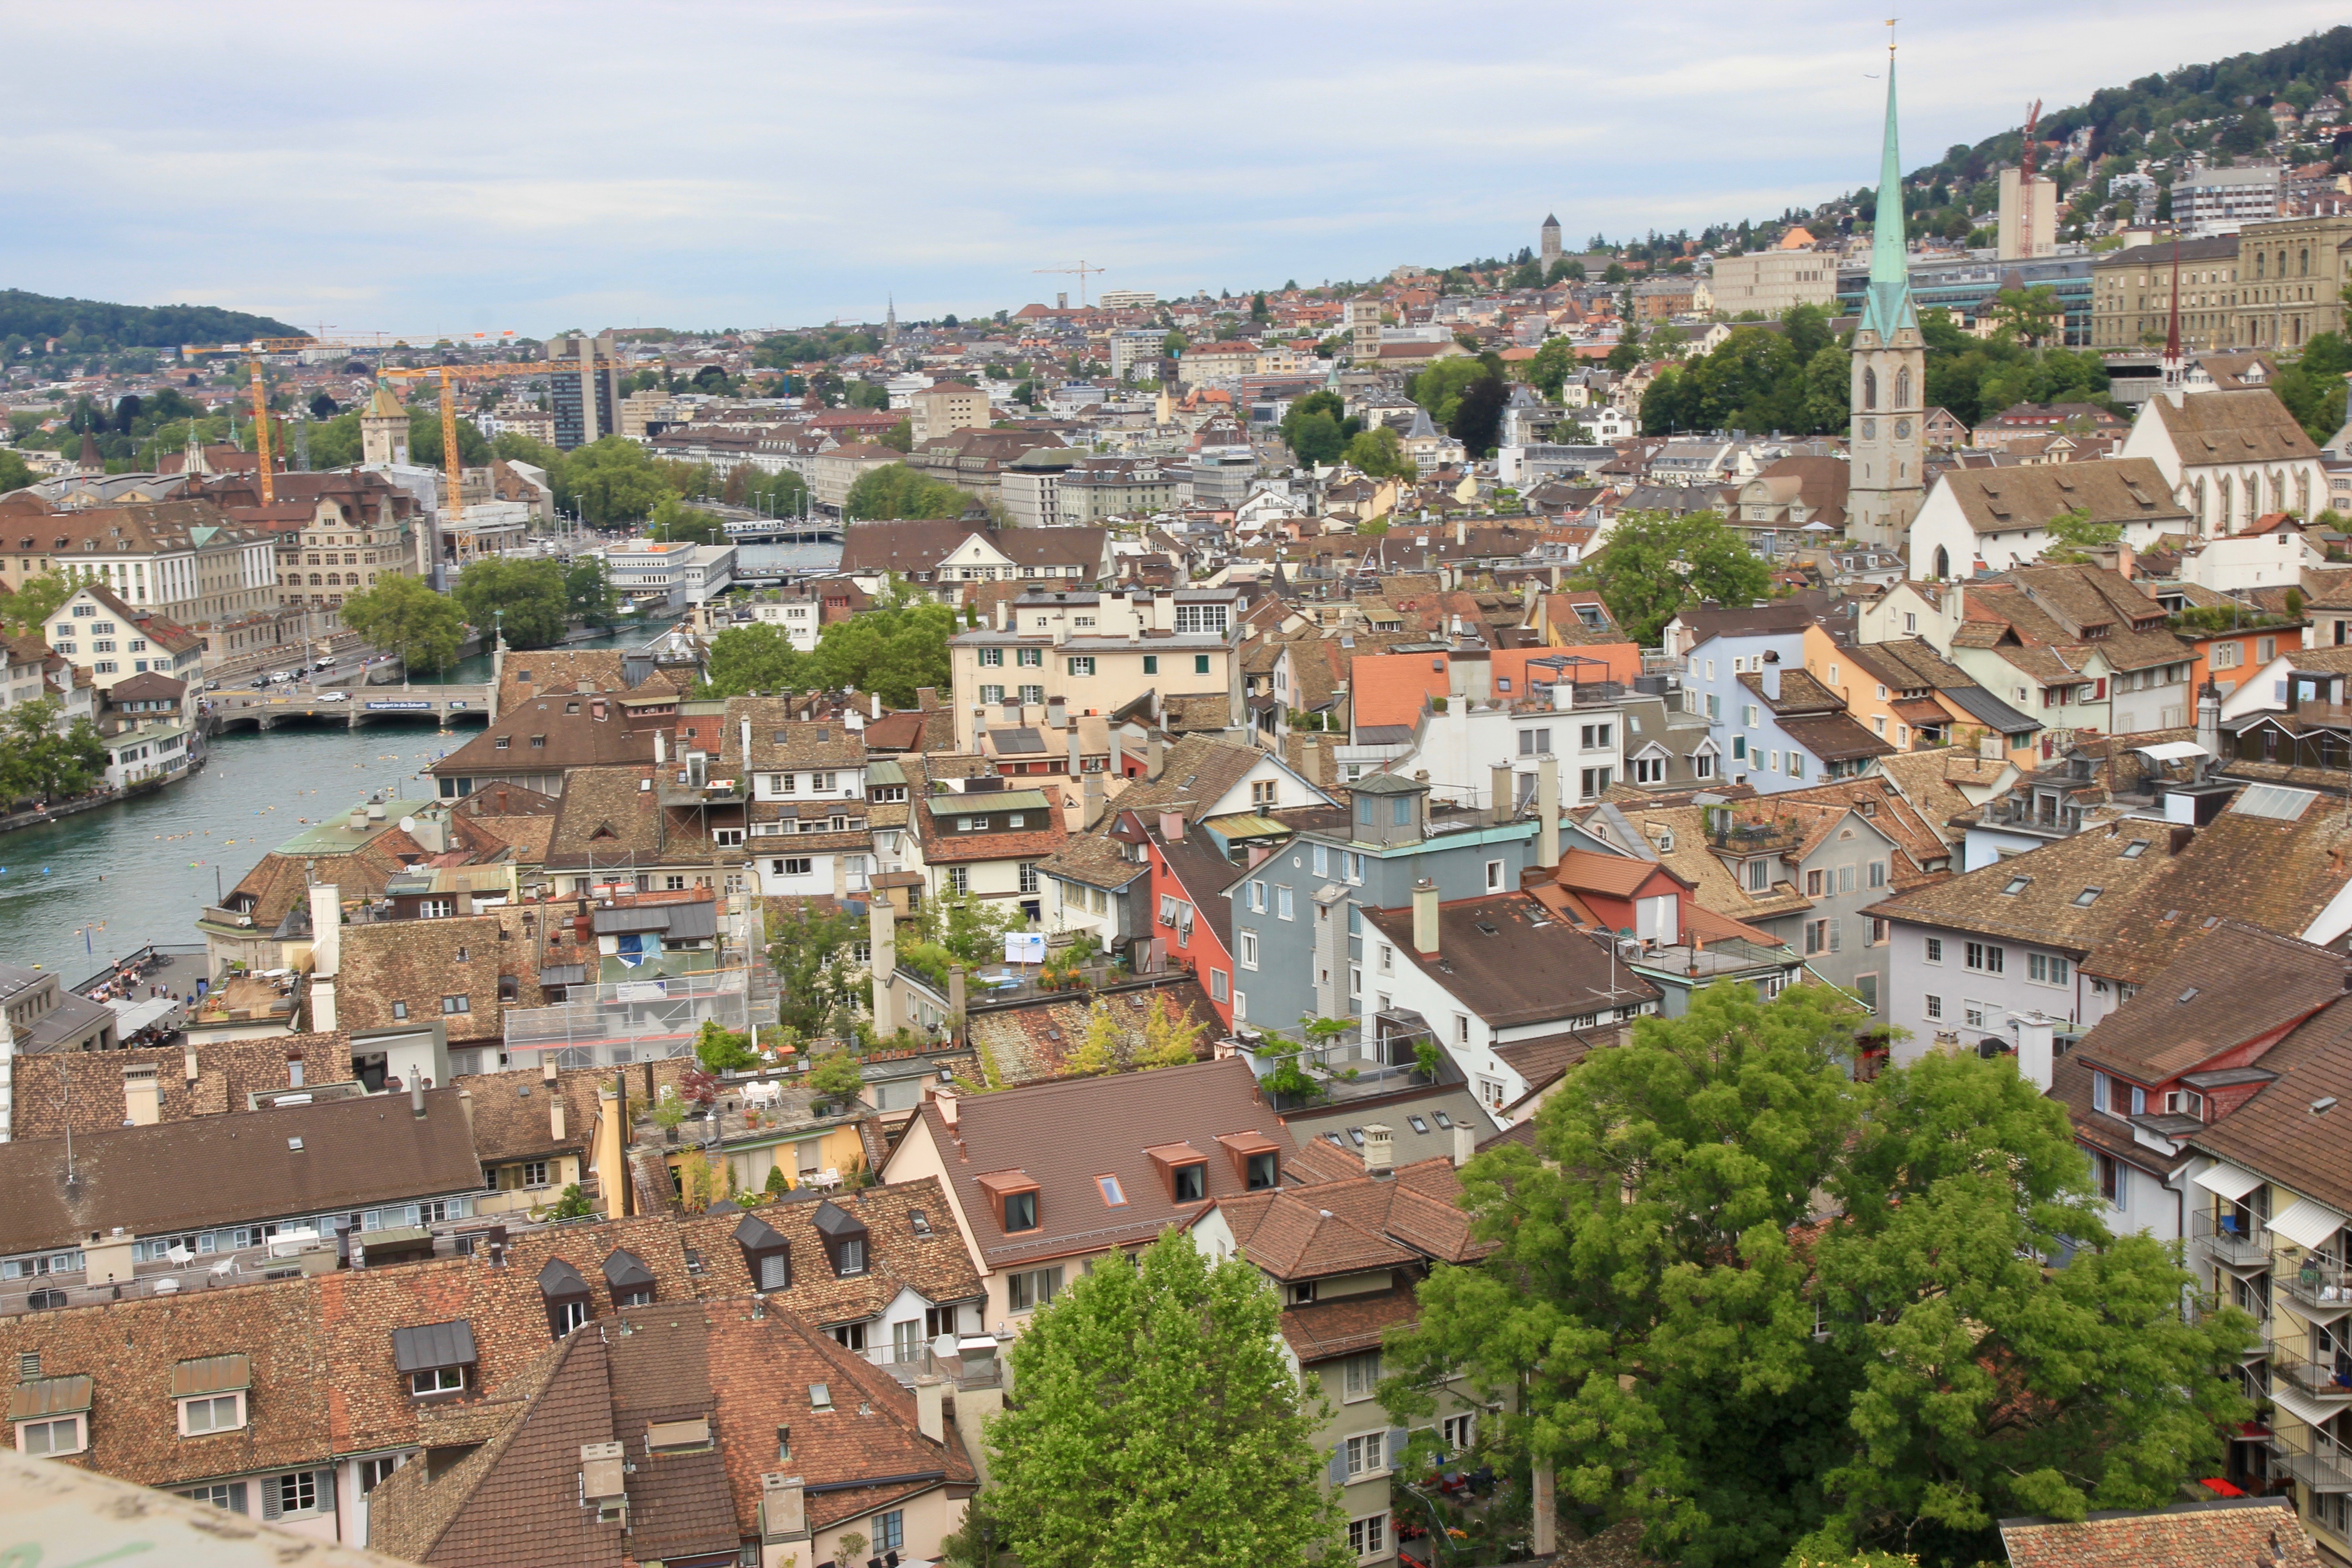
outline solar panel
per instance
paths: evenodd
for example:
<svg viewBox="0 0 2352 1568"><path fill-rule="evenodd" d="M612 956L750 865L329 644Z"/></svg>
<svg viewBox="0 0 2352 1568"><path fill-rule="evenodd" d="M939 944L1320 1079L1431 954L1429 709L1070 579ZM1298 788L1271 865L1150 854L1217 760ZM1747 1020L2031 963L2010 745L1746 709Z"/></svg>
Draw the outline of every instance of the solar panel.
<svg viewBox="0 0 2352 1568"><path fill-rule="evenodd" d="M2297 821L2316 796L2315 792L2293 789L2273 784L2252 784L2242 793L2232 806L2235 813L2288 821Z"/></svg>

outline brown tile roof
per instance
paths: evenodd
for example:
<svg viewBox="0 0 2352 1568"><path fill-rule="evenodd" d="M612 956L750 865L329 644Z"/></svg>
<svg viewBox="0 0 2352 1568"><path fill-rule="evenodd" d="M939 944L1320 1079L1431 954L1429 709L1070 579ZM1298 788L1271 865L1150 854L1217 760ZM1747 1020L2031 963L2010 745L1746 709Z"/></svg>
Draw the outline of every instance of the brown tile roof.
<svg viewBox="0 0 2352 1568"><path fill-rule="evenodd" d="M2196 835L2142 892L2083 967L2094 976L2141 984L2168 967L2218 919L2241 921L2270 931L2294 933L2305 930L2348 880L2344 854L2352 847L2352 826L2340 812L2315 808L2295 823L2227 810ZM2146 824L2125 831L2154 839L2149 855L2160 854L2167 841L2160 825Z"/></svg>
<svg viewBox="0 0 2352 1568"><path fill-rule="evenodd" d="M415 1118L401 1096L377 1096L279 1108L262 1114L207 1117L115 1131L72 1140L73 1184L67 1184L67 1151L63 1142L14 1142L0 1146L0 1181L13 1196L0 1210L0 1253L73 1244L118 1226L138 1237L239 1222L315 1215L390 1201L474 1191L482 1181L455 1089L426 1092L427 1116Z"/></svg>
<svg viewBox="0 0 2352 1568"><path fill-rule="evenodd" d="M451 1043L504 1037L500 983L501 973L516 977L520 1006L538 1005L538 956L530 942L500 940L504 923L498 915L485 915L346 925L342 931L341 968L337 980L337 1022L348 1029L365 1030L404 1022L420 1025L441 1020ZM465 997L466 1012L449 1012L445 999ZM404 1005L405 1018L394 1017L394 1003Z"/></svg>
<svg viewBox="0 0 2352 1568"><path fill-rule="evenodd" d="M2273 391L2266 389L2202 393L2174 405L2168 398L2154 407L2184 465L2274 462L2300 458L2317 459L2318 448Z"/></svg>
<svg viewBox="0 0 2352 1568"><path fill-rule="evenodd" d="M498 699L499 717L504 718L513 707L534 698L577 693L584 682L589 691L611 693L627 692L623 651L616 649L547 649L507 652L502 658Z"/></svg>
<svg viewBox="0 0 2352 1568"><path fill-rule="evenodd" d="M1417 1301L1412 1286L1403 1284L1383 1292L1349 1296L1284 1310L1281 1319L1281 1333L1301 1363L1310 1364L1380 1347L1388 1330L1393 1325L1413 1321L1417 1317Z"/></svg>
<svg viewBox="0 0 2352 1568"><path fill-rule="evenodd" d="M2260 1058L2261 1068L2280 1074L2232 1112L2189 1137L2190 1145L2341 1212L2352 1212L2352 1138L2346 1137L2342 1114L2352 1099L2352 1004L2339 1001L2301 1025ZM2331 1098L2336 1102L2320 1112L2313 1108Z"/></svg>
<svg viewBox="0 0 2352 1568"><path fill-rule="evenodd" d="M1542 904L1520 892L1442 904L1438 913L1440 952L1433 955L1414 951L1412 909L1365 910L1365 918L1396 946L1400 962L1412 963L1489 1026L1499 1028L1543 1023L1657 1000L1657 988L1623 965L1613 965L1608 945L1555 918Z"/></svg>
<svg viewBox="0 0 2352 1568"><path fill-rule="evenodd" d="M2042 528L2059 514L2080 509L2100 524L2188 523L2189 512L2178 503L2153 458L2137 458L2050 465L2025 465L1982 470L1947 469L1939 482L1979 534Z"/></svg>
<svg viewBox="0 0 2352 1568"><path fill-rule="evenodd" d="M2141 905L2142 890L2159 877L2168 858L2162 824L2122 822L2106 830L2092 829L2001 862L1903 892L1870 907L1865 914L1992 936L2085 954L2097 950ZM2089 904L2077 901L2093 886L2102 890ZM2126 853L2136 839L2149 847L2135 856ZM2005 890L2023 879L2015 894Z"/></svg>
<svg viewBox="0 0 2352 1568"><path fill-rule="evenodd" d="M2231 1499L2179 1504L2155 1511L2093 1513L2078 1523L2035 1518L2003 1520L1999 1527L2011 1568L2243 1568L2259 1563L2270 1568L2320 1568L2321 1560L2287 1498Z"/></svg>
<svg viewBox="0 0 2352 1568"><path fill-rule="evenodd" d="M430 766L436 778L506 773L560 773L571 768L653 762L654 736L650 730L632 729L615 704L607 706L605 718L595 718L592 698L555 696L501 705L499 714L483 731ZM564 710L573 705L581 710L572 714Z"/></svg>
<svg viewBox="0 0 2352 1568"><path fill-rule="evenodd" d="M2094 1066L2108 1068L2144 1085L2158 1083L2250 1041L2298 1024L2352 990L2352 963L2343 955L2230 919L2207 929L2201 921L2183 920L2193 931L2172 963L2095 1026L2074 1052Z"/></svg>
<svg viewBox="0 0 2352 1568"><path fill-rule="evenodd" d="M77 1136L119 1129L126 1120L122 1069L132 1065L153 1066L160 1100L159 1121L184 1121L201 1113L197 1086L188 1083L183 1050L195 1051L200 1074L221 1074L221 1101L210 1113L246 1110L247 1094L291 1088L289 1058L302 1057L306 1083L314 1084L347 1079L352 1074L346 1033L331 1032L229 1040L186 1040L184 1045L89 1053L60 1052L45 1055L37 1067L19 1067L19 1085L37 1071L40 1092L19 1091L13 1105L11 1132L17 1141L61 1138L69 1123Z"/></svg>
<svg viewBox="0 0 2352 1568"><path fill-rule="evenodd" d="M987 1267L996 1270L1151 1237L1170 1223L1182 1223L1198 1212L1194 1205L1178 1205L1144 1148L1186 1142L1207 1156L1207 1198L1218 1199L1245 1191L1243 1173L1218 1138L1256 1132L1287 1152L1292 1141L1265 1100L1246 1062L1232 1058L1191 1066L1032 1084L960 1100L957 1129L950 1130L935 1102L926 1102L892 1156L893 1162L923 1128L946 1166L974 1242ZM1037 1230L1009 1234L980 1178L1022 1172L1041 1184ZM1099 1175L1116 1175L1128 1202L1109 1207L1096 1184Z"/></svg>

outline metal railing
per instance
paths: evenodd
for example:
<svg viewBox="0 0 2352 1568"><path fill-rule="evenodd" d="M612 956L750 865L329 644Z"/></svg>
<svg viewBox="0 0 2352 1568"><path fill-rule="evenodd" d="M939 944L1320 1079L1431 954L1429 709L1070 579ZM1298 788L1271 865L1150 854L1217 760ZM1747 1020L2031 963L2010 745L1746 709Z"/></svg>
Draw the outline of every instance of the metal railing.
<svg viewBox="0 0 2352 1568"><path fill-rule="evenodd" d="M2325 1431L2298 1424L2275 1431L2270 1441L2278 1468L2295 1480L2315 1490L2329 1492L2352 1491L2352 1455Z"/></svg>
<svg viewBox="0 0 2352 1568"><path fill-rule="evenodd" d="M2282 1281L2291 1300L2301 1308L2328 1320L2352 1311L2352 1269L2322 1266L2283 1277Z"/></svg>
<svg viewBox="0 0 2352 1568"><path fill-rule="evenodd" d="M1004 1366L1002 1354L974 1357L936 1355L928 1345L902 1348L894 1344L881 1346L867 1352L868 1361L888 1372L900 1382L911 1384L917 1376L934 1375L951 1379L959 1388L980 1388L1002 1386Z"/></svg>
<svg viewBox="0 0 2352 1568"><path fill-rule="evenodd" d="M2274 1372L2307 1395L2322 1400L2352 1401L2352 1371L2341 1370L2336 1361L2315 1362L2306 1358L2307 1343L2270 1341L2270 1362Z"/></svg>
<svg viewBox="0 0 2352 1568"><path fill-rule="evenodd" d="M2235 1215L2217 1216L2210 1209L2200 1208L2191 1212L2191 1240L2215 1261L2233 1269L2267 1268L2271 1263L2271 1247L2266 1227L2258 1221L2242 1223Z"/></svg>

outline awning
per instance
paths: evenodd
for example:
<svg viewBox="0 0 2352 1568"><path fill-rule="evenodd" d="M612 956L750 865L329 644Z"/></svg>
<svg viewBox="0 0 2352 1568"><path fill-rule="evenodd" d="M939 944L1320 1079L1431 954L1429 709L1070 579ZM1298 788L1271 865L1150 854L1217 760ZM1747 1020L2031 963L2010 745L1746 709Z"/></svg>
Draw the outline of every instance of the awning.
<svg viewBox="0 0 2352 1568"><path fill-rule="evenodd" d="M2345 1408L2340 1402L2318 1400L2299 1393L2284 1378L2273 1379L2273 1387L2270 1396L2278 1408L2311 1427L2324 1428L2326 1423Z"/></svg>
<svg viewBox="0 0 2352 1568"><path fill-rule="evenodd" d="M2308 1199L2301 1199L2270 1222L2270 1228L2308 1249L2317 1250L2330 1246L2337 1233L2352 1222L2340 1213Z"/></svg>
<svg viewBox="0 0 2352 1568"><path fill-rule="evenodd" d="M2207 747L2193 742L2181 741L2132 748L2139 754L2159 763L2180 761L2197 757L2208 757L2212 754Z"/></svg>
<svg viewBox="0 0 2352 1568"><path fill-rule="evenodd" d="M2232 1203L2237 1202L2263 1182L2263 1178L2226 1163L2219 1163L2191 1177L2194 1184Z"/></svg>

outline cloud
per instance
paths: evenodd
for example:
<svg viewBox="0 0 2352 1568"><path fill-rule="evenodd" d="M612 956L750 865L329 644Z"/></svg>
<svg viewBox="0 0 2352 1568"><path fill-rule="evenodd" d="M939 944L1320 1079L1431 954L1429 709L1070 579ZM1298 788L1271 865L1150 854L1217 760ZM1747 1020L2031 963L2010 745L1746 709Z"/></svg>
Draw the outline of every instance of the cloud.
<svg viewBox="0 0 2352 1568"><path fill-rule="evenodd" d="M1874 181L1885 28L1845 5L1706 3L1593 9L1507 2L1450 27L1406 4L1113 7L1016 0L985 6L794 4L243 4L222 9L110 0L102 27L56 7L12 17L12 111L0 129L0 198L13 214L7 286L140 302L219 301L356 330L446 331L488 324L538 333L574 324L771 325L876 314L892 293L905 316L1012 307L1068 286L1034 269L1087 261L1111 268L1101 283L1180 291L1377 274L1402 260L1442 261L1515 250L1555 210L1572 239L1772 215ZM2336 20L2337 5L2274 0L2250 37L2242 16L2173 0L2053 9L2021 0L1988 1L1901 28L1906 163L2017 123L2030 97L2058 106L2152 70L2272 45Z"/></svg>

